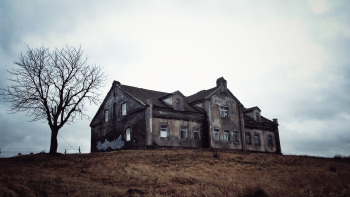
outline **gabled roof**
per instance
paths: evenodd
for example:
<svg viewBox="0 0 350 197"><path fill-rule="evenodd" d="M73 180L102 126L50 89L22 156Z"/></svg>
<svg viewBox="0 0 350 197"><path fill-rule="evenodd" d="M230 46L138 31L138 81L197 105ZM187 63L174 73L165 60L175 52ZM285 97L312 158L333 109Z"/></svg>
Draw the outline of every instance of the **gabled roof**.
<svg viewBox="0 0 350 197"><path fill-rule="evenodd" d="M255 107L247 108L244 109L243 112L244 113L252 111L255 109L259 110L261 113L261 111L256 105Z"/></svg>
<svg viewBox="0 0 350 197"><path fill-rule="evenodd" d="M128 93L132 96L144 103L148 103L145 101L148 99L152 99L152 102L153 106L163 107L166 108L173 109L173 107L171 107L162 102L160 98L165 98L173 94L173 93L159 92L160 91L149 90L141 88L134 87L125 85L118 85L122 88L121 89ZM183 111L199 112L198 110L189 105L185 102L184 103L185 110ZM179 91L175 91L177 92L173 92L176 93ZM185 96L185 100L186 102L186 98Z"/></svg>
<svg viewBox="0 0 350 197"><path fill-rule="evenodd" d="M261 129L272 131L276 131L275 130L276 125L270 120L262 116L261 117L261 122L258 122L253 119L253 118L247 115L243 115L244 121L244 125L246 128Z"/></svg>
<svg viewBox="0 0 350 197"><path fill-rule="evenodd" d="M202 100L204 99L214 91L218 88L217 87L213 87L213 88L206 90L202 90L192 95L187 97L187 101L188 103L192 103L196 101Z"/></svg>

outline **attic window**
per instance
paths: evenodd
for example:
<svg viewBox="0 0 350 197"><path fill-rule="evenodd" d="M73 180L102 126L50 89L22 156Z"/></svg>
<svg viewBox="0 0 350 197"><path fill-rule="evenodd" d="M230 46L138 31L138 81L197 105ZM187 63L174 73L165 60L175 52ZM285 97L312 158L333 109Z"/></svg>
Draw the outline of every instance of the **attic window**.
<svg viewBox="0 0 350 197"><path fill-rule="evenodd" d="M179 110L180 110L180 100L178 99L176 99L176 108L174 109Z"/></svg>
<svg viewBox="0 0 350 197"><path fill-rule="evenodd" d="M257 111L256 116L256 121L259 122L259 113Z"/></svg>
<svg viewBox="0 0 350 197"><path fill-rule="evenodd" d="M125 116L126 114L126 103L122 104L122 116Z"/></svg>
<svg viewBox="0 0 350 197"><path fill-rule="evenodd" d="M229 108L228 107L220 106L219 108L220 112L220 116L223 117L228 117L228 112L229 114L228 110Z"/></svg>

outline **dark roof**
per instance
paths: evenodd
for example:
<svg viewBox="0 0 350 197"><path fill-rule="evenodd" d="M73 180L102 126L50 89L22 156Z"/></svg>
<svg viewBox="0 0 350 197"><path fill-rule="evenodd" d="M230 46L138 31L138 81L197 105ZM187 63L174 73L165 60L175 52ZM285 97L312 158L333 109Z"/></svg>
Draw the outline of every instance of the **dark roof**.
<svg viewBox="0 0 350 197"><path fill-rule="evenodd" d="M276 125L270 120L262 116L261 115L261 120L263 121L259 122L255 121L253 118L247 115L243 115L244 120L244 124L246 128L265 129L263 130L275 131Z"/></svg>
<svg viewBox="0 0 350 197"><path fill-rule="evenodd" d="M146 99L152 99L152 104L155 106L167 108L172 109L174 108L170 107L161 101L160 98L169 96L173 94L171 93L162 92L140 88L124 85L120 85L121 89L125 91L131 95L145 104L147 104ZM195 112L199 112L199 111L189 105L185 102L184 103L185 110ZM186 97L184 99L186 102Z"/></svg>
<svg viewBox="0 0 350 197"><path fill-rule="evenodd" d="M219 87L213 87L213 88L206 90L202 90L192 95L187 97L187 102L190 103L200 100L204 99L209 95L215 90Z"/></svg>
<svg viewBox="0 0 350 197"><path fill-rule="evenodd" d="M256 107L261 113L261 111L256 105L255 107L247 108L246 107L243 111L244 113L246 112L253 111Z"/></svg>

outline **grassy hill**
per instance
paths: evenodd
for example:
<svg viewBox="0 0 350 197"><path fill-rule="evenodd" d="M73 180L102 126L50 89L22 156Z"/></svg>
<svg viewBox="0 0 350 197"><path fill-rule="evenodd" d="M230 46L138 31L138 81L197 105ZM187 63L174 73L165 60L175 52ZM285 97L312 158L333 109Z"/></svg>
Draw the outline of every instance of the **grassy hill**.
<svg viewBox="0 0 350 197"><path fill-rule="evenodd" d="M246 153L229 151L191 150L173 150L134 150L87 154L71 154L54 156L46 154L26 155L10 158L0 158L0 196L350 196L350 162L349 158L337 159L300 156L278 155L258 153Z"/></svg>

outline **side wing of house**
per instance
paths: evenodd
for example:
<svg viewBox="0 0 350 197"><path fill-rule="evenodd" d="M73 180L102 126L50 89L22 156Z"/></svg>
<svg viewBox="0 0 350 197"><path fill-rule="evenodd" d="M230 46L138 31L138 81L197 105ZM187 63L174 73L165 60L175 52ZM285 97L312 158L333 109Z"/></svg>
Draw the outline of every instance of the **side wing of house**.
<svg viewBox="0 0 350 197"><path fill-rule="evenodd" d="M121 149L133 149L146 146L146 121L145 114L146 108L145 104L135 98L126 91L121 88L120 83L114 82L110 90L104 100L97 113L90 124L91 130L91 152Z"/></svg>

